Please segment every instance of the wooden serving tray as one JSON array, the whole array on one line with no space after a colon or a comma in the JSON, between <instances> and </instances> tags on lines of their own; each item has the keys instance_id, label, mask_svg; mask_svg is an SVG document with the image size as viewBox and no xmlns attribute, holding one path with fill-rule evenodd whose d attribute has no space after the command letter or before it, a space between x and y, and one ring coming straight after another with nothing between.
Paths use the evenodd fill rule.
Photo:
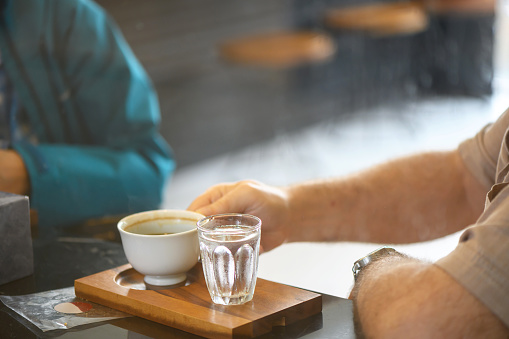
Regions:
<instances>
[{"instance_id":1,"label":"wooden serving tray","mask_svg":"<svg viewBox=\"0 0 509 339\"><path fill-rule=\"evenodd\" d=\"M322 300L321 295L304 290L258 278L253 300L243 305L225 306L213 304L208 293L200 262L188 274L188 280L179 286L152 289L144 283L143 277L128 264L75 280L75 293L78 297L188 332L201 336L213 338L254 337L270 332L274 326L284 326L321 312L322 308Z\"/></svg>"}]
</instances>

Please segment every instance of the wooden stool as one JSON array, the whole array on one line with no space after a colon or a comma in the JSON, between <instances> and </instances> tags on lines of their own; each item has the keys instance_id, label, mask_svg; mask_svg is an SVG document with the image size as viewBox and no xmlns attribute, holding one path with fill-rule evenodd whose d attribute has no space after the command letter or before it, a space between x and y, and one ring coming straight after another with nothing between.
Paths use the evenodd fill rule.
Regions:
<instances>
[{"instance_id":1,"label":"wooden stool","mask_svg":"<svg viewBox=\"0 0 509 339\"><path fill-rule=\"evenodd\" d=\"M484 14L494 14L496 7L496 0L425 0L424 3L428 11L438 14L477 14L475 15Z\"/></svg>"},{"instance_id":2,"label":"wooden stool","mask_svg":"<svg viewBox=\"0 0 509 339\"><path fill-rule=\"evenodd\" d=\"M421 4L417 2L400 2L396 3L381 3L351 7L331 9L325 14L325 23L329 28L338 29L361 31L377 36L394 35L403 35L417 33L426 29L428 24L428 18L426 12Z\"/></svg>"},{"instance_id":3,"label":"wooden stool","mask_svg":"<svg viewBox=\"0 0 509 339\"><path fill-rule=\"evenodd\" d=\"M220 55L227 60L237 63L277 68L286 68L308 63L320 62L328 59L334 54L335 50L333 40L328 36L324 34L302 31L304 32L278 32L255 35L234 40L227 42L220 46Z\"/></svg>"}]
</instances>

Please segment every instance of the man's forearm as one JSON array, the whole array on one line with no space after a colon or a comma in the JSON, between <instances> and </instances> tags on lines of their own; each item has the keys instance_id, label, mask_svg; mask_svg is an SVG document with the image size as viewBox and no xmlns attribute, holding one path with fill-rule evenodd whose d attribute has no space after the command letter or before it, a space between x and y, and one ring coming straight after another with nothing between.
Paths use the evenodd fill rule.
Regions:
<instances>
[{"instance_id":1,"label":"man's forearm","mask_svg":"<svg viewBox=\"0 0 509 339\"><path fill-rule=\"evenodd\" d=\"M399 256L390 256L367 266L362 272L353 289L350 297L354 302L354 311L357 323L356 329L360 332L358 337L376 338L506 338L509 331L489 310L452 278L435 265L419 261L411 258Z\"/></svg>"},{"instance_id":2,"label":"man's forearm","mask_svg":"<svg viewBox=\"0 0 509 339\"><path fill-rule=\"evenodd\" d=\"M402 243L428 240L455 232L474 222L483 210L485 190L466 170L457 152L428 153L395 160L349 177L312 182L289 187L290 204L295 218L292 223L295 230L289 240L326 241L360 241L386 243Z\"/></svg>"}]
</instances>

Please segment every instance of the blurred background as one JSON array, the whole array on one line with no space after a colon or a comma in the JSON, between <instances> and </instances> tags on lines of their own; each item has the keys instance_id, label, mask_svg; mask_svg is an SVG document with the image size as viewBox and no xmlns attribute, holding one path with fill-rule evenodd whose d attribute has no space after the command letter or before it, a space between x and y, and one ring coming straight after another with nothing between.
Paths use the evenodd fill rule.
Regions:
<instances>
[{"instance_id":1,"label":"blurred background","mask_svg":"<svg viewBox=\"0 0 509 339\"><path fill-rule=\"evenodd\" d=\"M330 119L340 119L380 105L410 102L432 95L457 95L475 97L491 95L493 90L495 36L494 29L496 0L427 0L423 2L384 0L259 0L254 2L225 0L146 0L142 7L136 0L97 0L116 20L134 51L155 83L159 94L162 111L162 133L174 148L179 165L184 166L250 145Z\"/></svg>"},{"instance_id":2,"label":"blurred background","mask_svg":"<svg viewBox=\"0 0 509 339\"><path fill-rule=\"evenodd\" d=\"M179 167L166 189L164 208L186 208L195 197L213 184L250 178L277 186L314 178L347 174L393 157L424 150L453 148L462 140L473 135L509 107L509 0L431 0L416 2L385 0L276 0L239 1L235 0L145 0L97 0L114 18L157 88L162 111L161 131L174 150ZM300 243L285 245L261 256L259 276L284 283L344 297L352 282L350 269L352 261L376 248L379 244L316 244ZM432 261L454 249L458 234L427 243L401 246L400 250Z\"/></svg>"}]
</instances>

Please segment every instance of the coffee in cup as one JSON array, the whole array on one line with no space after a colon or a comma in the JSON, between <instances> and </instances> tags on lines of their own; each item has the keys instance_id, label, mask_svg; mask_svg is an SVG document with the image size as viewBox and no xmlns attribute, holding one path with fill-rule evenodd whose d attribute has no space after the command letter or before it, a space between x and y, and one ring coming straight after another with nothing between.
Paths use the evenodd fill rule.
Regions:
<instances>
[{"instance_id":1,"label":"coffee in cup","mask_svg":"<svg viewBox=\"0 0 509 339\"><path fill-rule=\"evenodd\" d=\"M130 215L118 221L118 228L127 259L134 269L144 275L144 280L148 285L165 286L179 284L186 280L186 273L198 262L199 254L199 246L196 227L196 222L205 216L194 212L182 210L153 210Z\"/></svg>"}]
</instances>

